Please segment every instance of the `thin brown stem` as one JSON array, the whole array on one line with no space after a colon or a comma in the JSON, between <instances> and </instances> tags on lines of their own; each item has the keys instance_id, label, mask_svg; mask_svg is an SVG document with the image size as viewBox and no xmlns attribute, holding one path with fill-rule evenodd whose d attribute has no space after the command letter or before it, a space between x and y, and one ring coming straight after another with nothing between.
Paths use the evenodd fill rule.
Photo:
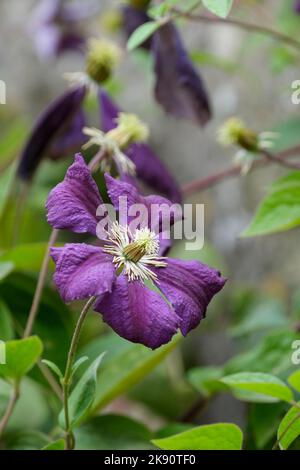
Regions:
<instances>
[{"instance_id":1,"label":"thin brown stem","mask_svg":"<svg viewBox=\"0 0 300 470\"><path fill-rule=\"evenodd\" d=\"M6 410L0 422L0 437L5 429L12 414L14 410L16 404L19 397L19 387L17 383L16 383L13 388Z\"/></svg>"},{"instance_id":2,"label":"thin brown stem","mask_svg":"<svg viewBox=\"0 0 300 470\"><path fill-rule=\"evenodd\" d=\"M254 24L243 21L238 19L228 18L224 19L219 17L200 14L193 14L193 13L184 11L174 7L171 11L177 16L183 17L191 21L200 22L208 24L220 24L226 26L231 26L251 32L259 33L265 35L269 36L284 43L285 43L294 48L299 52L300 50L300 42L297 40L285 34L267 27Z\"/></svg>"},{"instance_id":3,"label":"thin brown stem","mask_svg":"<svg viewBox=\"0 0 300 470\"><path fill-rule=\"evenodd\" d=\"M300 165L296 163L290 162L277 156L266 150L261 150L261 155L262 155L271 163L279 164L281 166L291 169L296 170L300 170Z\"/></svg>"},{"instance_id":4,"label":"thin brown stem","mask_svg":"<svg viewBox=\"0 0 300 470\"><path fill-rule=\"evenodd\" d=\"M69 391L72 375L72 368L74 361L76 353L82 327L90 308L95 301L96 297L91 297L85 305L82 310L76 325L72 339L68 355L67 363L63 381L63 399L65 419L66 437L66 444L67 450L73 450L75 445L75 440L71 428L70 424L69 407L68 405Z\"/></svg>"},{"instance_id":5,"label":"thin brown stem","mask_svg":"<svg viewBox=\"0 0 300 470\"><path fill-rule=\"evenodd\" d=\"M184 185L182 189L184 195L187 196L192 194L196 192L200 192L209 189L214 186L232 177L241 175L242 167L239 165L232 165L232 166L201 179L195 180ZM250 171L252 171L268 165L271 163L279 164L288 168L291 168L291 162L288 162L287 159L295 155L300 154L300 145L296 145L280 152L275 155L273 153L271 157L276 157L274 162L274 159L267 158L264 154L264 158L255 162L252 166ZM293 165L292 168L299 170L300 167Z\"/></svg>"}]
</instances>

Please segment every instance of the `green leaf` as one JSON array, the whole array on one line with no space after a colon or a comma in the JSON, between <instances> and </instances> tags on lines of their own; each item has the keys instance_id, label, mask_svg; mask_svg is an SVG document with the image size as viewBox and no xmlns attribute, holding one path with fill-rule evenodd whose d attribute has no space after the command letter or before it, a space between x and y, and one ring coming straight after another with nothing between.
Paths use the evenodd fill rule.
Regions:
<instances>
[{"instance_id":1,"label":"green leaf","mask_svg":"<svg viewBox=\"0 0 300 470\"><path fill-rule=\"evenodd\" d=\"M190 370L188 373L188 380L204 397L208 397L212 396L217 392L225 389L226 387L218 380L223 377L224 373L223 368L213 367L201 367Z\"/></svg>"},{"instance_id":2,"label":"green leaf","mask_svg":"<svg viewBox=\"0 0 300 470\"><path fill-rule=\"evenodd\" d=\"M61 371L57 365L53 362L45 359L44 358L41 362L45 364L50 369L61 379L63 378L63 375Z\"/></svg>"},{"instance_id":3,"label":"green leaf","mask_svg":"<svg viewBox=\"0 0 300 470\"><path fill-rule=\"evenodd\" d=\"M300 408L292 407L287 413L282 420L280 424L278 429L277 438L279 442L280 449L288 449L289 447L300 434Z\"/></svg>"},{"instance_id":4,"label":"green leaf","mask_svg":"<svg viewBox=\"0 0 300 470\"><path fill-rule=\"evenodd\" d=\"M107 354L104 361L100 379L98 383L95 402L92 407L92 412L96 412L109 403L118 396L124 393L134 385L140 381L174 349L182 337L178 334L170 343L154 351L150 350L142 345L133 344L119 338L115 338L116 335L106 335L105 344L108 347L102 347L104 342L97 342L99 350L107 349ZM88 356L92 357L90 350L85 350ZM113 353L114 343L117 349Z\"/></svg>"},{"instance_id":5,"label":"green leaf","mask_svg":"<svg viewBox=\"0 0 300 470\"><path fill-rule=\"evenodd\" d=\"M13 164L5 170L0 176L0 216L2 219L3 217L2 224L4 220L3 213L6 207L7 203L9 199L11 186L15 175L15 164Z\"/></svg>"},{"instance_id":6,"label":"green leaf","mask_svg":"<svg viewBox=\"0 0 300 470\"><path fill-rule=\"evenodd\" d=\"M127 43L127 48L130 52L136 48L145 42L160 26L161 25L159 21L150 21L145 23L136 29L132 34L129 39Z\"/></svg>"},{"instance_id":7,"label":"green leaf","mask_svg":"<svg viewBox=\"0 0 300 470\"><path fill-rule=\"evenodd\" d=\"M11 313L7 306L4 302L0 301L0 340L5 341L12 339L14 335L13 326L11 315Z\"/></svg>"},{"instance_id":8,"label":"green leaf","mask_svg":"<svg viewBox=\"0 0 300 470\"><path fill-rule=\"evenodd\" d=\"M200 426L173 436L162 439L156 439L152 441L158 448L165 450L241 450L243 437L242 432L239 427L233 424L219 423L208 425Z\"/></svg>"},{"instance_id":9,"label":"green leaf","mask_svg":"<svg viewBox=\"0 0 300 470\"><path fill-rule=\"evenodd\" d=\"M7 277L14 269L14 265L13 263L9 261L5 262L0 261L0 281L1 281Z\"/></svg>"},{"instance_id":10,"label":"green leaf","mask_svg":"<svg viewBox=\"0 0 300 470\"><path fill-rule=\"evenodd\" d=\"M276 377L268 374L257 372L240 372L242 373L235 374L222 378L221 381L230 387L230 388L239 392L248 392L257 394L259 397L253 396L254 397L249 396L251 402L253 397L256 402L256 398L262 401L265 395L268 399L271 397L273 402L280 400L290 402L293 398L293 394L289 387L286 384Z\"/></svg>"},{"instance_id":11,"label":"green leaf","mask_svg":"<svg viewBox=\"0 0 300 470\"><path fill-rule=\"evenodd\" d=\"M243 232L242 236L247 237L269 234L288 230L297 226L300 225L300 172L296 172L288 177L275 183L270 192L260 205L249 227Z\"/></svg>"},{"instance_id":12,"label":"green leaf","mask_svg":"<svg viewBox=\"0 0 300 470\"><path fill-rule=\"evenodd\" d=\"M41 450L54 451L60 451L65 450L65 440L63 439L59 439L43 447Z\"/></svg>"},{"instance_id":13,"label":"green leaf","mask_svg":"<svg viewBox=\"0 0 300 470\"><path fill-rule=\"evenodd\" d=\"M300 369L290 375L287 380L290 385L298 392L300 393Z\"/></svg>"},{"instance_id":14,"label":"green leaf","mask_svg":"<svg viewBox=\"0 0 300 470\"><path fill-rule=\"evenodd\" d=\"M74 363L74 364L72 368L72 376L75 375L76 372L82 364L83 364L87 361L89 360L88 356L84 356L80 358Z\"/></svg>"},{"instance_id":15,"label":"green leaf","mask_svg":"<svg viewBox=\"0 0 300 470\"><path fill-rule=\"evenodd\" d=\"M210 11L216 15L225 18L227 17L231 9L233 2L233 0L202 0L203 5Z\"/></svg>"},{"instance_id":16,"label":"green leaf","mask_svg":"<svg viewBox=\"0 0 300 470\"><path fill-rule=\"evenodd\" d=\"M91 406L95 398L97 382L97 375L98 369L103 358L106 353L102 353L89 367L85 372L82 377L76 385L69 398L69 408L70 424L72 429L78 425L84 418ZM59 418L60 427L65 428L64 410L61 411Z\"/></svg>"},{"instance_id":17,"label":"green leaf","mask_svg":"<svg viewBox=\"0 0 300 470\"><path fill-rule=\"evenodd\" d=\"M43 348L41 340L36 335L25 339L15 340L6 342L6 364L0 365L0 376L7 379L12 379L18 381L32 368L42 353Z\"/></svg>"},{"instance_id":18,"label":"green leaf","mask_svg":"<svg viewBox=\"0 0 300 470\"><path fill-rule=\"evenodd\" d=\"M255 444L258 449L264 449L267 445L270 449L277 433L278 427L283 416L286 411L286 403L282 402L270 404L271 403L256 403L251 405L250 410L249 423L250 427L250 431L253 436Z\"/></svg>"},{"instance_id":19,"label":"green leaf","mask_svg":"<svg viewBox=\"0 0 300 470\"><path fill-rule=\"evenodd\" d=\"M149 430L144 425L125 416L109 415L106 415L94 418L83 425L75 431L76 446L76 450L142 450L153 449L153 447L150 443L151 435Z\"/></svg>"},{"instance_id":20,"label":"green leaf","mask_svg":"<svg viewBox=\"0 0 300 470\"><path fill-rule=\"evenodd\" d=\"M23 119L17 119L10 125L8 130L5 135L1 135L0 144L0 169L7 166L17 155L20 148L21 148L22 142L25 138L28 131L28 122L22 118Z\"/></svg>"},{"instance_id":21,"label":"green leaf","mask_svg":"<svg viewBox=\"0 0 300 470\"><path fill-rule=\"evenodd\" d=\"M7 251L0 256L0 263L6 263L10 263L11 267L10 272L13 270L22 272L23 271L30 271L39 272L41 268L42 263L47 247L47 243L32 243L28 244L19 245L12 249ZM51 267L55 266L51 262Z\"/></svg>"}]
</instances>

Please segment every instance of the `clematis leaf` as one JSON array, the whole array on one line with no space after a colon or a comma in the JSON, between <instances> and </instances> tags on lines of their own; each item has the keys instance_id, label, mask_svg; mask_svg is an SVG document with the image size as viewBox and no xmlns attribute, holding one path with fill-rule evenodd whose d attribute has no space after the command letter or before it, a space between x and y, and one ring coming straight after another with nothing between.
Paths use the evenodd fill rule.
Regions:
<instances>
[{"instance_id":1,"label":"clematis leaf","mask_svg":"<svg viewBox=\"0 0 300 470\"><path fill-rule=\"evenodd\" d=\"M64 439L60 439L53 442L52 442L41 449L41 450L54 451L60 451L65 450L65 441Z\"/></svg>"},{"instance_id":2,"label":"clematis leaf","mask_svg":"<svg viewBox=\"0 0 300 470\"><path fill-rule=\"evenodd\" d=\"M0 376L6 379L19 381L34 365L42 353L43 347L41 340L36 335L25 339L13 340L5 342L5 351L6 359L5 364L0 364Z\"/></svg>"},{"instance_id":3,"label":"clematis leaf","mask_svg":"<svg viewBox=\"0 0 300 470\"><path fill-rule=\"evenodd\" d=\"M150 21L146 23L137 28L130 37L127 43L127 48L130 52L131 51L135 49L142 44L160 27L160 23L157 21Z\"/></svg>"},{"instance_id":4,"label":"clematis leaf","mask_svg":"<svg viewBox=\"0 0 300 470\"><path fill-rule=\"evenodd\" d=\"M233 2L233 0L202 0L204 6L210 11L216 15L225 18L227 17L231 9Z\"/></svg>"},{"instance_id":5,"label":"clematis leaf","mask_svg":"<svg viewBox=\"0 0 300 470\"><path fill-rule=\"evenodd\" d=\"M280 449L288 449L297 437L300 436L300 408L295 406L290 408L282 420L279 426L277 434L277 438L279 442Z\"/></svg>"},{"instance_id":6,"label":"clematis leaf","mask_svg":"<svg viewBox=\"0 0 300 470\"><path fill-rule=\"evenodd\" d=\"M241 450L243 437L242 432L239 427L233 424L220 423L208 425L200 426L184 432L162 439L156 439L151 442L161 449L166 450Z\"/></svg>"}]
</instances>

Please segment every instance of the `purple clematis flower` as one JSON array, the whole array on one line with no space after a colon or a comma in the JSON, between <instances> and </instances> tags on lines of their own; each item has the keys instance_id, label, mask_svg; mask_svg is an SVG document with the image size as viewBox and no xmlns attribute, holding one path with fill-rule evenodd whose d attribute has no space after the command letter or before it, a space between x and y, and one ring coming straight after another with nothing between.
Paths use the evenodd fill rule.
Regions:
<instances>
[{"instance_id":1,"label":"purple clematis flower","mask_svg":"<svg viewBox=\"0 0 300 470\"><path fill-rule=\"evenodd\" d=\"M67 51L83 52L86 41L86 37L80 28L79 23L84 20L93 16L99 8L95 2L83 2L86 4L71 4L63 0L41 0L34 12L32 20L29 29L34 39L38 53L41 58L50 58L58 56Z\"/></svg>"},{"instance_id":2,"label":"purple clematis flower","mask_svg":"<svg viewBox=\"0 0 300 470\"><path fill-rule=\"evenodd\" d=\"M157 233L153 232L150 217L147 225L132 232L129 228L130 219L125 217L123 224L114 222L102 246L93 246L82 243L68 244L60 248L52 248L51 254L56 264L54 279L61 296L65 302L96 296L94 310L102 314L103 320L107 323L121 336L132 342L143 344L148 347L154 349L170 341L173 335L180 329L184 336L205 317L207 307L214 295L220 291L226 282L217 271L197 261L185 261L163 258L159 254L159 231L162 223L157 224ZM71 230L76 233L89 233L95 236L99 220L96 216L97 208L102 202L97 186L82 156L78 153L73 164L68 170L64 181L54 188L50 194L46 205L48 222L55 228ZM109 196L116 210L120 210L120 197L127 197L129 208L134 204L142 204L149 209L155 204L168 204L171 208L171 203L160 196L141 196L135 187L125 182L117 180L106 174L105 178ZM151 287L146 286L150 281Z\"/></svg>"},{"instance_id":3,"label":"purple clematis flower","mask_svg":"<svg viewBox=\"0 0 300 470\"><path fill-rule=\"evenodd\" d=\"M129 149L124 153L134 162L136 169L137 177L152 188L168 197L168 198L174 202L180 202L182 199L180 188L166 167L147 144L140 143L136 143L131 145ZM117 106L111 99L104 90L99 90L99 98L101 113L101 127L104 132L107 132L116 127L116 119L121 110Z\"/></svg>"},{"instance_id":4,"label":"purple clematis flower","mask_svg":"<svg viewBox=\"0 0 300 470\"><path fill-rule=\"evenodd\" d=\"M188 119L197 124L204 125L211 119L211 112L209 99L202 80L192 63L182 43L179 33L174 24L168 23L160 28L153 36L152 47L154 56L156 77L155 94L157 100L166 111L178 118Z\"/></svg>"},{"instance_id":5,"label":"purple clematis flower","mask_svg":"<svg viewBox=\"0 0 300 470\"><path fill-rule=\"evenodd\" d=\"M142 9L138 8L128 5L127 5L122 8L123 29L125 34L126 39L128 39L136 29L142 25L150 20L150 19L146 12ZM140 45L143 49L150 50L151 48L151 38L150 38Z\"/></svg>"},{"instance_id":6,"label":"purple clematis flower","mask_svg":"<svg viewBox=\"0 0 300 470\"><path fill-rule=\"evenodd\" d=\"M30 180L42 159L47 153L50 158L56 159L75 151L85 142L86 138L82 133L82 128L84 125L84 116L82 112L81 107L87 91L86 87L81 85L68 91L51 103L39 117L25 146L21 154L17 172L19 177L24 180Z\"/></svg>"}]
</instances>

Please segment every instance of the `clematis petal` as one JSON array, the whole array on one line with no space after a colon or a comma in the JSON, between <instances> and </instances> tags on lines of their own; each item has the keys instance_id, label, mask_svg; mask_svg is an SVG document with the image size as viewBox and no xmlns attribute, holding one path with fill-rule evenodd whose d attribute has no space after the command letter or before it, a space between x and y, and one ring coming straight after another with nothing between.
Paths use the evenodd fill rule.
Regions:
<instances>
[{"instance_id":1,"label":"clematis petal","mask_svg":"<svg viewBox=\"0 0 300 470\"><path fill-rule=\"evenodd\" d=\"M97 186L91 174L90 170L86 164L81 154L76 154L74 163L69 168L63 182L59 183L50 193L46 205L48 222L56 229L67 229L77 233L90 233L96 236L96 228L98 221L96 214L98 206L103 203Z\"/></svg>"},{"instance_id":2,"label":"clematis petal","mask_svg":"<svg viewBox=\"0 0 300 470\"><path fill-rule=\"evenodd\" d=\"M67 128L61 133L57 137L52 143L49 149L48 153L49 157L53 160L57 160L69 154L76 152L86 142L87 138L83 133L83 129L86 123L85 115L83 111L79 109L79 112L75 115Z\"/></svg>"},{"instance_id":3,"label":"clematis petal","mask_svg":"<svg viewBox=\"0 0 300 470\"><path fill-rule=\"evenodd\" d=\"M67 127L74 116L80 109L86 94L86 86L79 86L68 91L53 102L49 106L41 115L38 119L28 140L21 154L17 172L20 178L24 180L29 180L33 175L40 162L58 134L62 132Z\"/></svg>"},{"instance_id":4,"label":"clematis petal","mask_svg":"<svg viewBox=\"0 0 300 470\"><path fill-rule=\"evenodd\" d=\"M294 9L296 13L299 13L300 15L300 0L296 0Z\"/></svg>"},{"instance_id":5,"label":"clematis petal","mask_svg":"<svg viewBox=\"0 0 300 470\"><path fill-rule=\"evenodd\" d=\"M62 298L66 302L83 299L102 294L106 292L111 292L113 283L115 278L115 269L110 256L104 253L100 247L93 246L82 243L80 244L67 244L61 248L51 248L51 255L56 264L56 270L54 276L54 280Z\"/></svg>"},{"instance_id":6,"label":"clematis petal","mask_svg":"<svg viewBox=\"0 0 300 470\"><path fill-rule=\"evenodd\" d=\"M156 349L163 344L167 343L177 331L180 319L160 295L137 281L128 282L127 277L121 273L116 280L111 294L107 293L99 297L95 303L94 310L102 314L103 320L111 326L117 334L126 339L133 342L142 344L152 349Z\"/></svg>"},{"instance_id":7,"label":"clematis petal","mask_svg":"<svg viewBox=\"0 0 300 470\"><path fill-rule=\"evenodd\" d=\"M138 178L154 189L165 195L174 202L180 202L182 199L181 191L177 183L162 161L161 161L147 144L139 143L133 145L125 152L135 165ZM99 95L99 100L101 112L101 126L104 132L107 132L116 127L116 118L121 110L117 106L110 98L105 91L100 90Z\"/></svg>"},{"instance_id":8,"label":"clematis petal","mask_svg":"<svg viewBox=\"0 0 300 470\"><path fill-rule=\"evenodd\" d=\"M156 80L155 91L155 95L157 100L167 113L171 114L178 118L182 118L190 120L197 124L205 125L211 116L209 100L202 80L193 65L183 45L179 34L174 24L168 23L160 28L153 36L153 40L152 44L155 63Z\"/></svg>"},{"instance_id":9,"label":"clematis petal","mask_svg":"<svg viewBox=\"0 0 300 470\"><path fill-rule=\"evenodd\" d=\"M197 261L185 261L168 258L167 263L167 267L154 269L158 277L158 282L157 286L171 303L175 311L181 319L180 328L183 335L185 335L192 329L196 327L205 316L207 307L214 295L218 293L223 287L226 281L216 270Z\"/></svg>"},{"instance_id":10,"label":"clematis petal","mask_svg":"<svg viewBox=\"0 0 300 470\"><path fill-rule=\"evenodd\" d=\"M156 233L170 229L174 222L182 217L182 212L181 208L178 204L174 204L164 197L154 195L142 196L136 187L130 183L113 178L106 172L105 177L108 194L117 212L119 212L120 222L128 225L139 216L140 220L140 227L148 227ZM131 207L135 205L141 205L141 212L138 207ZM123 204L124 200L126 203L125 207Z\"/></svg>"}]
</instances>

